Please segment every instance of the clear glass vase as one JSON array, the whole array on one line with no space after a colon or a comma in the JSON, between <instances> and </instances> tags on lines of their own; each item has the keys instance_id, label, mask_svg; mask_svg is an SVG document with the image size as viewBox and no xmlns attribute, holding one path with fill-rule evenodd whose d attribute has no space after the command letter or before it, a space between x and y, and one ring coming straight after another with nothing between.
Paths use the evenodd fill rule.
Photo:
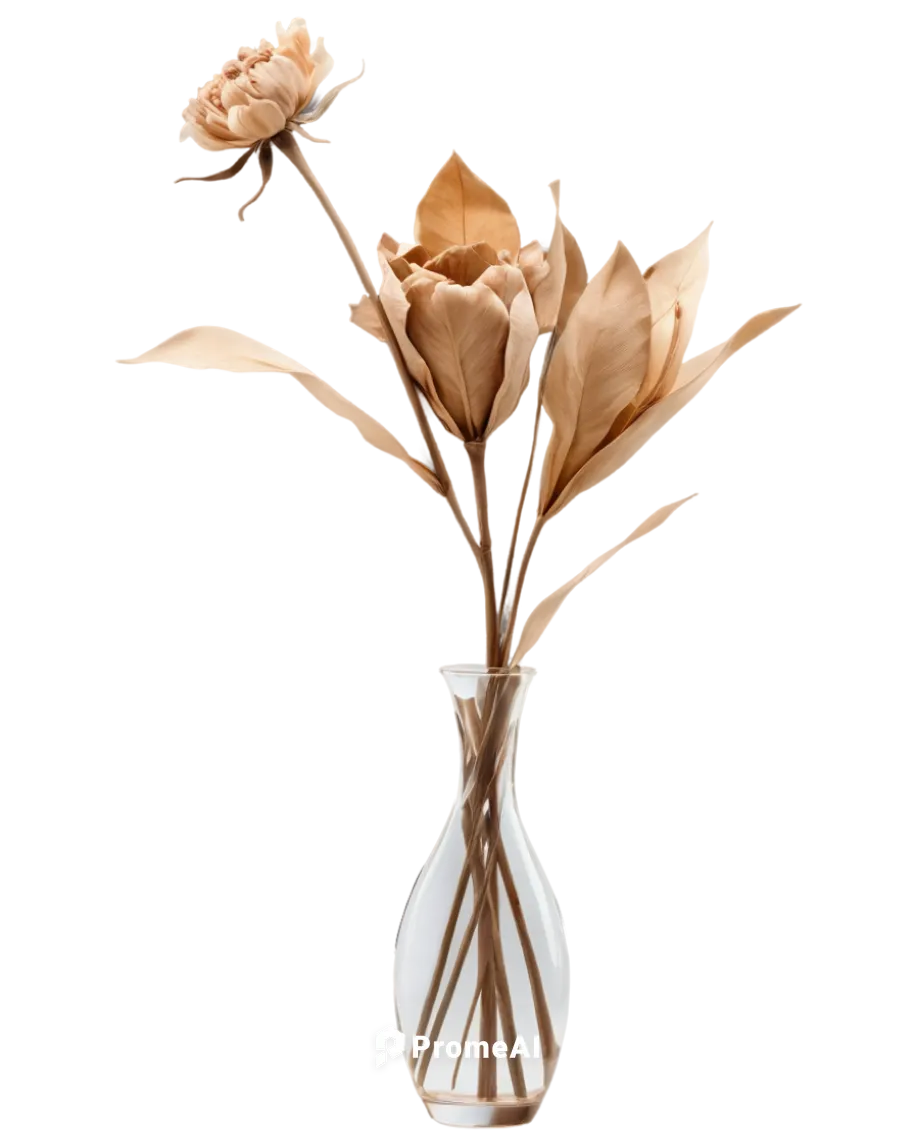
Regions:
<instances>
[{"instance_id":1,"label":"clear glass vase","mask_svg":"<svg viewBox=\"0 0 915 1144\"><path fill-rule=\"evenodd\" d=\"M460 779L457 801L438 842L415 883L398 930L395 964L395 1004L413 1081L432 1118L444 1124L472 1127L514 1125L528 1122L536 1114L555 1070L567 1019L569 986L568 957L559 907L519 819L514 782L516 748L521 711L534 671L528 668L492 669L469 665L442 668L454 705L460 739Z\"/></svg>"}]
</instances>

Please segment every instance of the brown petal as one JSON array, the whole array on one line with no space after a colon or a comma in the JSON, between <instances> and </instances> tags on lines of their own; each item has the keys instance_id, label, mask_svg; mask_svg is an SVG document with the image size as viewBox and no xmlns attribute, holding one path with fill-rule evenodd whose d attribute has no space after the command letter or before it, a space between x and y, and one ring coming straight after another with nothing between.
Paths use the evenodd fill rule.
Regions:
<instances>
[{"instance_id":1,"label":"brown petal","mask_svg":"<svg viewBox=\"0 0 915 1144\"><path fill-rule=\"evenodd\" d=\"M485 241L496 251L508 250L512 258L516 258L520 247L520 235L517 223L507 204L497 193L470 170L457 154L453 153L431 184L417 209L414 238L434 256L453 246L464 246Z\"/></svg>"},{"instance_id":2,"label":"brown petal","mask_svg":"<svg viewBox=\"0 0 915 1144\"><path fill-rule=\"evenodd\" d=\"M262 99L253 101L247 106L236 105L228 110L228 128L240 138L252 141L271 138L285 127L286 117L278 105L271 100Z\"/></svg>"},{"instance_id":3,"label":"brown petal","mask_svg":"<svg viewBox=\"0 0 915 1144\"><path fill-rule=\"evenodd\" d=\"M403 243L397 250L398 257L408 263L423 266L429 261L430 256L427 250L420 245Z\"/></svg>"},{"instance_id":4,"label":"brown petal","mask_svg":"<svg viewBox=\"0 0 915 1144\"><path fill-rule=\"evenodd\" d=\"M301 73L292 61L280 55L276 55L268 61L261 63L234 81L234 86L249 97L248 101L230 101L230 106L252 104L262 101L270 101L278 107L283 116L283 122L295 114L298 108L300 97L306 94L302 86Z\"/></svg>"},{"instance_id":5,"label":"brown petal","mask_svg":"<svg viewBox=\"0 0 915 1144\"><path fill-rule=\"evenodd\" d=\"M514 412L529 380L530 357L539 335L539 330L531 297L524 285L522 272L515 268L507 268L510 275L517 275L521 281L520 286L510 304L510 327L505 353L504 380L494 400L486 431L487 438Z\"/></svg>"},{"instance_id":6,"label":"brown petal","mask_svg":"<svg viewBox=\"0 0 915 1144\"><path fill-rule=\"evenodd\" d=\"M529 290L533 297L550 272L550 268L546 258L546 253L540 243L536 240L521 248L518 258L518 265L524 274Z\"/></svg>"},{"instance_id":7,"label":"brown petal","mask_svg":"<svg viewBox=\"0 0 915 1144\"><path fill-rule=\"evenodd\" d=\"M357 304L351 304L351 321L356 325L382 342L387 340L385 330L375 304L367 295L363 295Z\"/></svg>"},{"instance_id":8,"label":"brown petal","mask_svg":"<svg viewBox=\"0 0 915 1144\"><path fill-rule=\"evenodd\" d=\"M402 285L391 267L385 264L379 296L410 374L416 381L425 395L436 415L447 429L456 436L461 437L461 431L437 395L429 367L407 335L406 326L410 305L404 293Z\"/></svg>"},{"instance_id":9,"label":"brown petal","mask_svg":"<svg viewBox=\"0 0 915 1144\"><path fill-rule=\"evenodd\" d=\"M544 463L540 510L544 512L570 480L602 445L617 415L634 398L644 377L648 361L650 326L650 310L646 285L629 251L620 243L607 263L589 284L573 310L550 363L544 387L544 407L554 426Z\"/></svg>"},{"instance_id":10,"label":"brown petal","mask_svg":"<svg viewBox=\"0 0 915 1144\"><path fill-rule=\"evenodd\" d=\"M469 287L417 277L419 281L407 293L410 306L406 327L408 336L430 369L436 393L466 440L477 440L483 436L496 394L504 379L504 353L510 324L508 312L502 302L486 284L480 281Z\"/></svg>"},{"instance_id":11,"label":"brown petal","mask_svg":"<svg viewBox=\"0 0 915 1144\"><path fill-rule=\"evenodd\" d=\"M501 264L498 255L488 243L475 243L469 246L450 247L434 258L428 260L421 264L426 269L440 274L461 285L470 286L489 268ZM418 261L405 255L407 261ZM419 251L424 248L414 248Z\"/></svg>"},{"instance_id":12,"label":"brown petal","mask_svg":"<svg viewBox=\"0 0 915 1144\"><path fill-rule=\"evenodd\" d=\"M493 266L488 267L479 280L498 296L508 311L518 293L527 289L523 273L519 268L501 262Z\"/></svg>"},{"instance_id":13,"label":"brown petal","mask_svg":"<svg viewBox=\"0 0 915 1144\"><path fill-rule=\"evenodd\" d=\"M560 184L558 180L550 185L556 207L556 220L553 234L546 260L550 272L534 292L534 302L541 331L563 330L575 305L587 286L587 273L585 263L577 242L561 221L559 213L560 193Z\"/></svg>"}]
</instances>

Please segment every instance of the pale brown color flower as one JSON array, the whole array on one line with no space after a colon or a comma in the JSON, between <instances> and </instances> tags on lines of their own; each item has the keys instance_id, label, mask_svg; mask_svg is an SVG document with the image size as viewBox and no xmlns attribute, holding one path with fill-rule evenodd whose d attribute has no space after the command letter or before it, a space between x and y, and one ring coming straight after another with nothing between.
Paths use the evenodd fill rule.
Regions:
<instances>
[{"instance_id":1,"label":"pale brown color flower","mask_svg":"<svg viewBox=\"0 0 915 1144\"><path fill-rule=\"evenodd\" d=\"M507 203L454 153L434 178L416 211L415 244L400 245L385 235L378 249L384 275L379 296L411 373L424 392L436 414L449 431L465 441L484 440L513 412L529 378L529 358L539 332L560 328L587 281L581 251L558 217L558 183L552 187L557 209L556 229L548 252L536 242L521 248L518 225ZM352 308L352 321L383 341L386 335L374 307L366 296Z\"/></svg>"},{"instance_id":2,"label":"pale brown color flower","mask_svg":"<svg viewBox=\"0 0 915 1144\"><path fill-rule=\"evenodd\" d=\"M180 138L190 138L208 150L250 148L295 124L297 116L309 106L319 85L332 69L333 61L319 38L313 52L305 20L295 18L286 29L277 24L277 47L262 38L258 48L240 48L237 58L226 63L220 72L200 88L183 113L185 121Z\"/></svg>"}]
</instances>

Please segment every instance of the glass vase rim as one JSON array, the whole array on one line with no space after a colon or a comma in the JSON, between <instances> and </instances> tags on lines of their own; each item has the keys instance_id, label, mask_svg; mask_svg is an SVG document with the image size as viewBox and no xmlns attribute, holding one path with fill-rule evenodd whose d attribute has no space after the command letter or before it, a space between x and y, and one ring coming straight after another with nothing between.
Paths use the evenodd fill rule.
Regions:
<instances>
[{"instance_id":1,"label":"glass vase rim","mask_svg":"<svg viewBox=\"0 0 915 1144\"><path fill-rule=\"evenodd\" d=\"M460 663L445 665L439 669L442 676L459 676L479 678L498 677L511 677L531 678L537 673L535 668L524 665L497 667L491 667L481 664Z\"/></svg>"}]
</instances>

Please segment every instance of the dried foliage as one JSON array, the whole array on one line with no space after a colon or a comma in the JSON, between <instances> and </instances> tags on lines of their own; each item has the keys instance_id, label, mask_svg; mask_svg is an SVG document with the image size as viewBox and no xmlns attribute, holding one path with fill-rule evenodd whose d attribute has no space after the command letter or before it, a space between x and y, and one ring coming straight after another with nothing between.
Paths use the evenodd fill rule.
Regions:
<instances>
[{"instance_id":1,"label":"dried foliage","mask_svg":"<svg viewBox=\"0 0 915 1144\"><path fill-rule=\"evenodd\" d=\"M549 245L522 243L520 227L506 200L453 153L417 204L413 241L404 244L384 234L377 247L381 273L377 286L293 136L328 111L345 82L319 98L316 91L334 63L319 39L313 49L304 21L294 20L287 28L277 27L277 47L263 39L257 49L244 48L189 101L182 134L209 150L245 149L234 165L201 181L233 178L258 153L264 189L272 171L272 147L280 150L303 176L337 230L366 293L351 308L352 321L388 348L414 413L429 456L418 460L383 426L298 362L242 335L213 326L184 331L130 362L168 362L194 368L290 373L327 409L353 423L368 443L403 462L445 499L468 543L483 577L488 666L517 665L536 643L570 591L625 545L659 526L683 501L659 510L629 536L534 609L513 651L512 644L526 571L543 527L575 498L614 473L691 399L731 355L797 308L772 309L748 320L728 341L691 359L686 357L709 267L708 228L690 243L641 271L622 242L590 281L578 243L559 216L559 182L551 184L557 217ZM530 379L530 356L541 333L549 338L536 398L532 447L498 599L490 535L485 457L489 438L516 410ZM478 531L471 528L457 499L426 411L427 406L446 430L464 443L474 482ZM542 468L536 516L516 577L512 575L524 504L533 473L538 429L542 411L553 425Z\"/></svg>"}]
</instances>

